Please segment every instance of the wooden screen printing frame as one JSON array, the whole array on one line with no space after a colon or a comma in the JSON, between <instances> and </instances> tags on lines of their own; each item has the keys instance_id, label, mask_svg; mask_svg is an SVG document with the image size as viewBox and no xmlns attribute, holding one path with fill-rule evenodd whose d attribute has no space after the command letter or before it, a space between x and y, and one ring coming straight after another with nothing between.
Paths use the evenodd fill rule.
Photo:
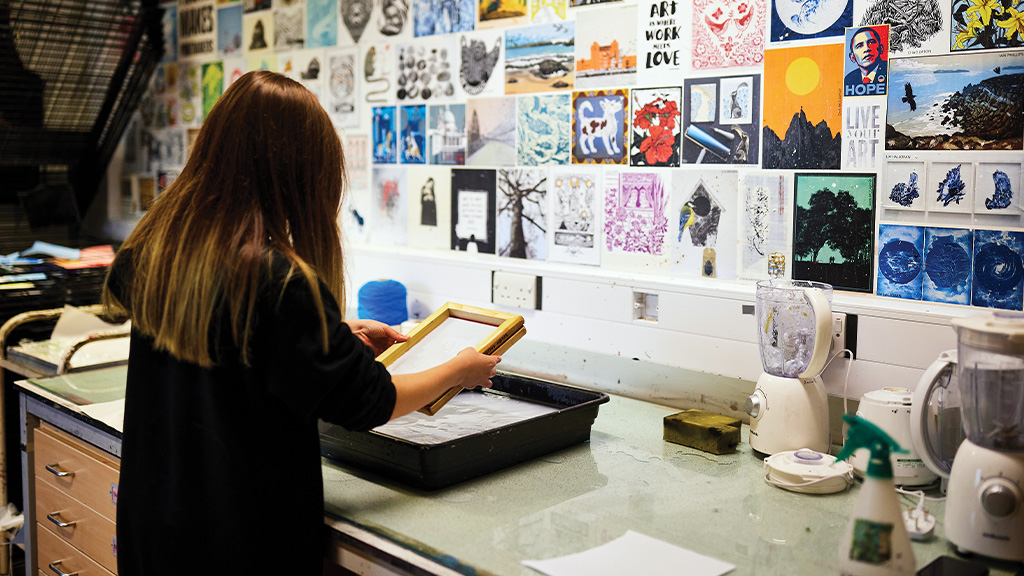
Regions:
<instances>
[{"instance_id":1,"label":"wooden screen printing frame","mask_svg":"<svg viewBox=\"0 0 1024 576\"><path fill-rule=\"evenodd\" d=\"M474 347L478 352L488 355L498 355L503 353L526 334L523 316L454 303L447 302L409 332L409 340L394 345L377 357L378 362L388 366L413 349L415 345L450 318L466 320L477 322L496 327L482 342L466 342L465 347ZM451 388L436 400L417 410L428 415L433 415L463 389L460 385Z\"/></svg>"}]
</instances>

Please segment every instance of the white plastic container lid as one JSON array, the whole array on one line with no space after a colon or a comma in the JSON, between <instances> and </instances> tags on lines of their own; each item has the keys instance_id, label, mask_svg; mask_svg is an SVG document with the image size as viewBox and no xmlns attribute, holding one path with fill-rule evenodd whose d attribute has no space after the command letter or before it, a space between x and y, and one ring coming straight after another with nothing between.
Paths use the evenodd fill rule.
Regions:
<instances>
[{"instance_id":1,"label":"white plastic container lid","mask_svg":"<svg viewBox=\"0 0 1024 576\"><path fill-rule=\"evenodd\" d=\"M862 398L861 402L868 401L887 406L904 406L911 407L914 394L909 390L905 388L895 387L887 387L881 389L869 391Z\"/></svg>"},{"instance_id":2,"label":"white plastic container lid","mask_svg":"<svg viewBox=\"0 0 1024 576\"><path fill-rule=\"evenodd\" d=\"M843 491L853 483L853 467L847 462L837 462L835 457L805 448L798 450L777 453L765 459L765 481L780 488L796 492L812 494L828 494Z\"/></svg>"}]
</instances>

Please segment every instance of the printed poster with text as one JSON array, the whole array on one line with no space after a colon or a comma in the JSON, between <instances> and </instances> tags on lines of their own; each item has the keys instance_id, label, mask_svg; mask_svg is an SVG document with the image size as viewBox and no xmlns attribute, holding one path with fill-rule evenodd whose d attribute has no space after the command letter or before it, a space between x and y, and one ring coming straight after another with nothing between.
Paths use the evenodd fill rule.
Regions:
<instances>
[{"instance_id":1,"label":"printed poster with text","mask_svg":"<svg viewBox=\"0 0 1024 576\"><path fill-rule=\"evenodd\" d=\"M179 5L178 20L179 58L188 59L216 55L217 49L217 25L216 12L213 0L203 1L191 1L185 0Z\"/></svg>"},{"instance_id":2,"label":"printed poster with text","mask_svg":"<svg viewBox=\"0 0 1024 576\"><path fill-rule=\"evenodd\" d=\"M675 0L640 0L637 5L637 43L638 47L637 68L637 84L643 86L662 84L667 85L680 85L680 73L684 71L684 61L689 56L688 37L684 33L684 11L688 9L686 5Z\"/></svg>"},{"instance_id":3,"label":"printed poster with text","mask_svg":"<svg viewBox=\"0 0 1024 576\"><path fill-rule=\"evenodd\" d=\"M884 150L885 118L886 96L843 98L842 169L865 170L875 169Z\"/></svg>"}]
</instances>

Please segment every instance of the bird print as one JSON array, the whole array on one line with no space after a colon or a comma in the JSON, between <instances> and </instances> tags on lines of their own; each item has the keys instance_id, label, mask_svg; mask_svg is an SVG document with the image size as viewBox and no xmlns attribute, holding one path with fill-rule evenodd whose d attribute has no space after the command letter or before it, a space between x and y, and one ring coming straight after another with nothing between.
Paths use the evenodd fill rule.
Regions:
<instances>
[{"instance_id":1,"label":"bird print","mask_svg":"<svg viewBox=\"0 0 1024 576\"><path fill-rule=\"evenodd\" d=\"M909 83L905 83L905 92L906 96L902 97L902 102L908 103L911 111L915 111L917 106L916 107L915 95L913 92L912 85Z\"/></svg>"},{"instance_id":2,"label":"bird print","mask_svg":"<svg viewBox=\"0 0 1024 576\"><path fill-rule=\"evenodd\" d=\"M683 205L680 211L678 234L677 241L682 242L682 236L686 228L693 224L695 220L695 217L693 209L689 201Z\"/></svg>"}]
</instances>

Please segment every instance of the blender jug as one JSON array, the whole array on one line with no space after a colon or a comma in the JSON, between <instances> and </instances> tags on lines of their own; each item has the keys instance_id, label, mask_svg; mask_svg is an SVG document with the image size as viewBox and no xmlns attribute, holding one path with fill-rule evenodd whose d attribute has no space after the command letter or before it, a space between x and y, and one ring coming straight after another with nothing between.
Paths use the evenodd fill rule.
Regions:
<instances>
[{"instance_id":1,"label":"blender jug","mask_svg":"<svg viewBox=\"0 0 1024 576\"><path fill-rule=\"evenodd\" d=\"M1024 313L1000 311L989 315L971 317L953 320L953 324L958 333L958 355L959 359L963 424L968 439L978 446L998 451L1024 453Z\"/></svg>"},{"instance_id":2,"label":"blender jug","mask_svg":"<svg viewBox=\"0 0 1024 576\"><path fill-rule=\"evenodd\" d=\"M756 451L768 455L805 448L826 454L830 444L827 398L822 380L818 375L825 365L831 341L832 316L830 303L832 287L826 284L806 281L766 280L757 283L755 306L759 348L764 371L759 378L753 394L747 398L743 409L751 416L749 444Z\"/></svg>"},{"instance_id":3,"label":"blender jug","mask_svg":"<svg viewBox=\"0 0 1024 576\"><path fill-rule=\"evenodd\" d=\"M832 286L824 283L794 280L766 280L757 282L756 297L756 313L758 325L760 353L764 371L769 374L786 378L811 379L821 372L827 359L831 337L831 310Z\"/></svg>"}]
</instances>

